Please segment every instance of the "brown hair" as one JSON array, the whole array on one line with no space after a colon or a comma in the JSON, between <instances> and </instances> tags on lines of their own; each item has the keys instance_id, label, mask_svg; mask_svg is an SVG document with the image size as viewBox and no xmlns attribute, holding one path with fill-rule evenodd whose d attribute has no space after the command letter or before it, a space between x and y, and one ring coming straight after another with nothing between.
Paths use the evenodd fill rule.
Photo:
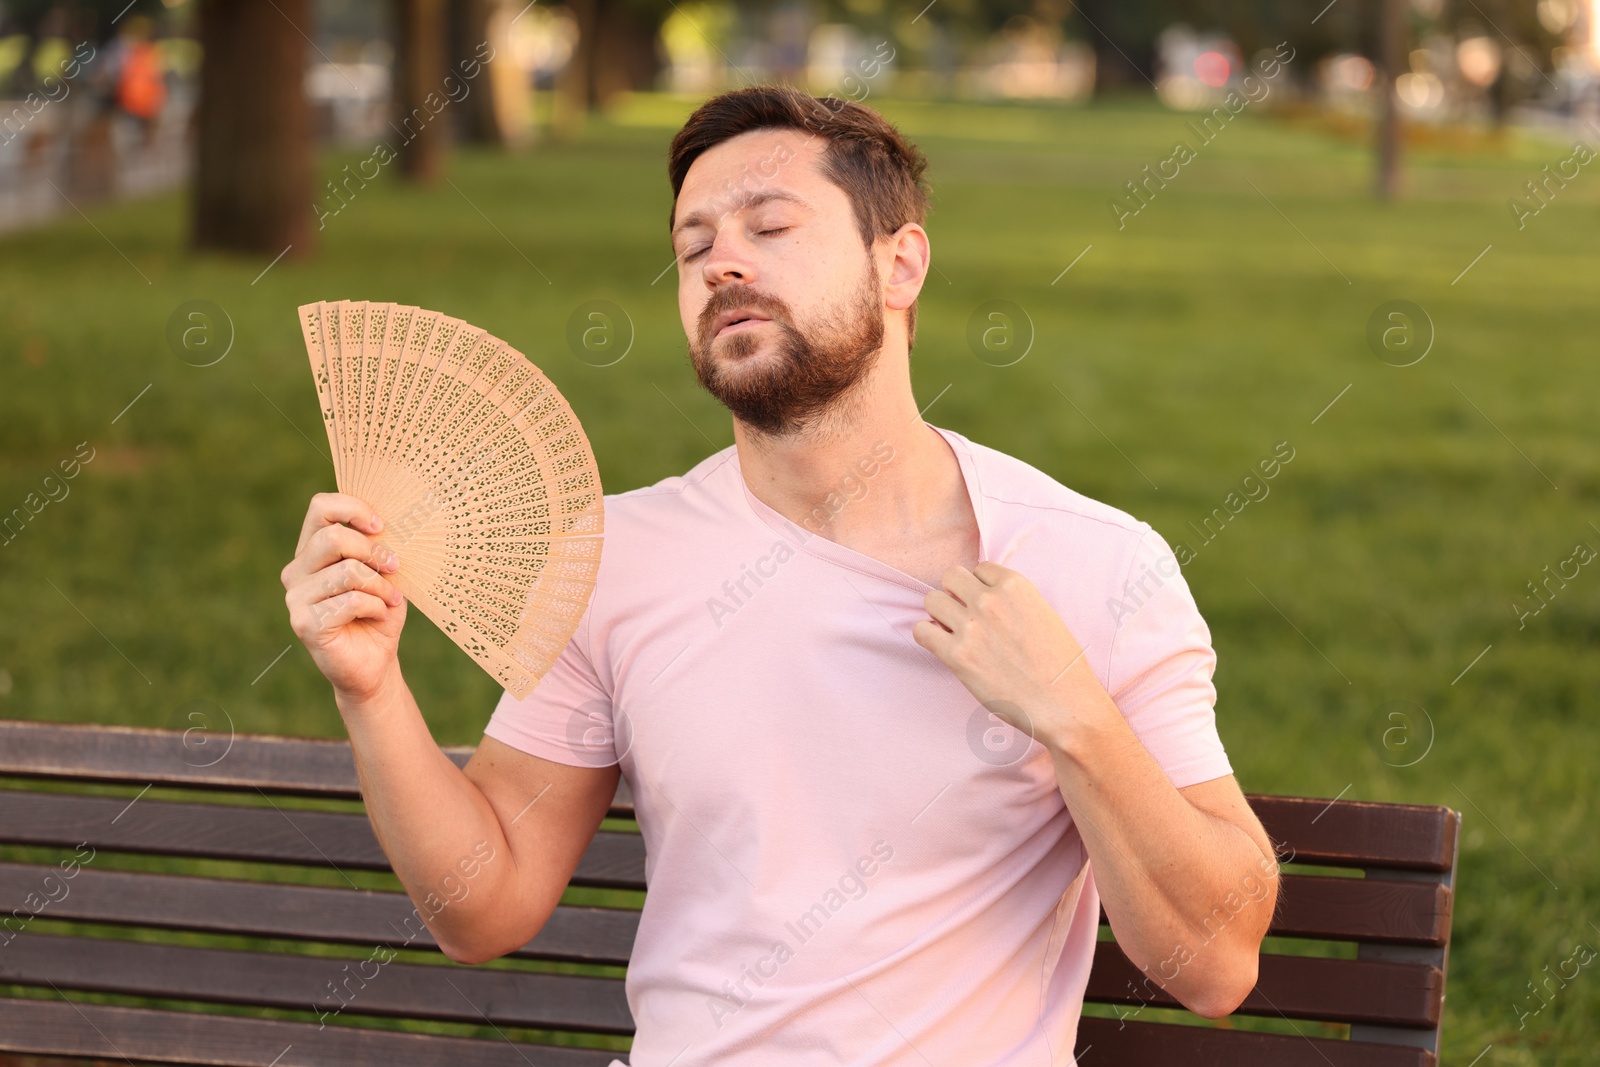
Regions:
<instances>
[{"instance_id":1,"label":"brown hair","mask_svg":"<svg viewBox=\"0 0 1600 1067\"><path fill-rule=\"evenodd\" d=\"M821 168L825 176L848 195L863 244L870 250L876 239L892 235L907 222L923 223L929 208L929 190L923 175L928 163L922 152L874 109L831 96L818 98L786 85L757 85L725 92L701 104L678 132L670 145L668 167L673 193L669 231L675 219L677 199L690 166L705 150L755 129L786 128L809 131L827 140ZM915 338L916 302L907 309L907 349Z\"/></svg>"}]
</instances>

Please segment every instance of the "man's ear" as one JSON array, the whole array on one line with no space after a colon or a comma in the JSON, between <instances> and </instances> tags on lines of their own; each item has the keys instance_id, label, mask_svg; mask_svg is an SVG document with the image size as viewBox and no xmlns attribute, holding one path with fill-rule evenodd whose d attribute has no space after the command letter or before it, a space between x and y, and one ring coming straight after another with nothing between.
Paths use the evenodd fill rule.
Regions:
<instances>
[{"instance_id":1,"label":"man's ear","mask_svg":"<svg viewBox=\"0 0 1600 1067\"><path fill-rule=\"evenodd\" d=\"M886 308L893 310L906 310L916 301L931 265L931 246L928 236L922 226L914 222L906 224L885 240L892 258L884 282Z\"/></svg>"}]
</instances>

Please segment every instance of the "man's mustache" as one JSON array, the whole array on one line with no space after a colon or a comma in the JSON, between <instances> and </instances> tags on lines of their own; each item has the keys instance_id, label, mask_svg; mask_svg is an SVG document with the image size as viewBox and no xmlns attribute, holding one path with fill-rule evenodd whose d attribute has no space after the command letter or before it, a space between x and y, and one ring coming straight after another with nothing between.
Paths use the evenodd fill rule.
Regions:
<instances>
[{"instance_id":1,"label":"man's mustache","mask_svg":"<svg viewBox=\"0 0 1600 1067\"><path fill-rule=\"evenodd\" d=\"M701 310L698 323L700 336L705 343L711 341L710 330L716 317L724 311L740 308L745 308L758 312L765 317L780 324L789 322L788 306L775 298L757 294L741 293L720 299L714 295Z\"/></svg>"}]
</instances>

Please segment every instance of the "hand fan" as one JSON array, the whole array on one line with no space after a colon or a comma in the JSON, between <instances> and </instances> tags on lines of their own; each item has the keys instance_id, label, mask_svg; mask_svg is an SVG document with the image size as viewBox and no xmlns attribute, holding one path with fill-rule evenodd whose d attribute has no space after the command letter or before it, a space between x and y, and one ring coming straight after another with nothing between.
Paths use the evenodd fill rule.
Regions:
<instances>
[{"instance_id":1,"label":"hand fan","mask_svg":"<svg viewBox=\"0 0 1600 1067\"><path fill-rule=\"evenodd\" d=\"M387 579L518 699L531 692L566 646L588 603L599 566L603 529L603 492L590 444L569 404L539 369L510 345L467 323L432 311L389 303L340 301L310 303L298 309L340 490L370 504L384 521L379 539L399 555L399 568Z\"/></svg>"}]
</instances>

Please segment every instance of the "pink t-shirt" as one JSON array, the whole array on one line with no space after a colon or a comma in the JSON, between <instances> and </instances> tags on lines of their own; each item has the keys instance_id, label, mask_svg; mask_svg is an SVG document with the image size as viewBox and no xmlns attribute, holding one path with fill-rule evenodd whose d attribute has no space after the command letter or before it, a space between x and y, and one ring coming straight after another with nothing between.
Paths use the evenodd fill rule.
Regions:
<instances>
[{"instance_id":1,"label":"pink t-shirt","mask_svg":"<svg viewBox=\"0 0 1600 1067\"><path fill-rule=\"evenodd\" d=\"M680 476L606 498L605 540L596 588L577 632L542 683L523 701L503 694L485 735L557 763L594 766L618 763L632 789L646 849L647 896L625 986L637 1027L631 1067L699 1067L722 1064L1009 1067L1069 1063L1098 926L1099 896L1045 748L992 716L911 633L930 586L884 563L805 530L749 493L732 445ZM1143 521L1070 490L1025 462L936 427L957 455L981 534L980 555L1025 574L1061 615L1137 736L1178 788L1232 773L1215 726L1211 637L1165 540ZM887 447L854 472L867 493Z\"/></svg>"}]
</instances>

